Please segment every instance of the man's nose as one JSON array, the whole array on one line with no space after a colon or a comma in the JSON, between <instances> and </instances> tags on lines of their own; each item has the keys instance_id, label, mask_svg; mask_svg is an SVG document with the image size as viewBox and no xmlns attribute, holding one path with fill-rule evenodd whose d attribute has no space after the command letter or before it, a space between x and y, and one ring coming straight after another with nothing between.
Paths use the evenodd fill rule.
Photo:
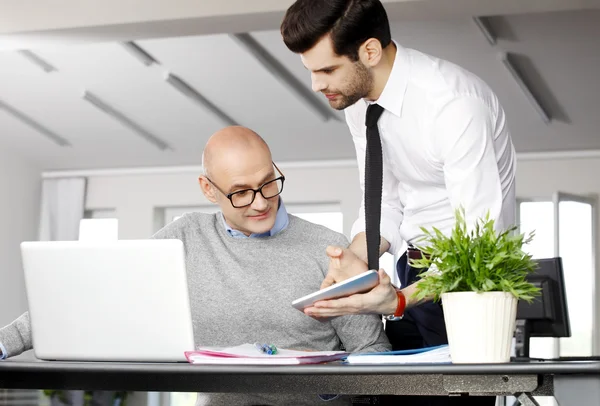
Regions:
<instances>
[{"instance_id":1,"label":"man's nose","mask_svg":"<svg viewBox=\"0 0 600 406\"><path fill-rule=\"evenodd\" d=\"M326 86L324 82L318 78L313 74L311 78L312 84L312 90L315 92L320 92L326 88Z\"/></svg>"},{"instance_id":2,"label":"man's nose","mask_svg":"<svg viewBox=\"0 0 600 406\"><path fill-rule=\"evenodd\" d=\"M257 211L262 211L266 209L268 205L268 201L264 198L260 192L256 192L255 198L252 204L252 208Z\"/></svg>"}]
</instances>

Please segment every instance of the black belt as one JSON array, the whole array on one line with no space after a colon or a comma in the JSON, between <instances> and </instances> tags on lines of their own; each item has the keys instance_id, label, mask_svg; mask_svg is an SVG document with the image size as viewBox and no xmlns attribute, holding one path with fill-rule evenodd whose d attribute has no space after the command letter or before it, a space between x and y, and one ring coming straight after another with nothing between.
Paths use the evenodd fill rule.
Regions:
<instances>
[{"instance_id":1,"label":"black belt","mask_svg":"<svg viewBox=\"0 0 600 406\"><path fill-rule=\"evenodd\" d=\"M419 260L423 258L424 254L418 249L412 246L409 246L407 250L407 257L410 259L415 260Z\"/></svg>"}]
</instances>

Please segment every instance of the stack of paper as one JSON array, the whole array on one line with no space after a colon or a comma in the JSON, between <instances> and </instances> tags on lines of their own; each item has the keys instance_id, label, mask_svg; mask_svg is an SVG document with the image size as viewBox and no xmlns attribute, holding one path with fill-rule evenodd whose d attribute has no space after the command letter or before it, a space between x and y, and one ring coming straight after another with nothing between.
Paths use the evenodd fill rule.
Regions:
<instances>
[{"instance_id":1,"label":"stack of paper","mask_svg":"<svg viewBox=\"0 0 600 406\"><path fill-rule=\"evenodd\" d=\"M286 365L309 364L328 362L338 360L346 357L349 353L342 351L301 351L277 348L277 354L269 355L264 353L257 349L254 344L244 344L239 346L223 348L224 347L200 347L195 351L190 351L185 353L187 360L193 364L225 364L234 365L238 364L265 365Z\"/></svg>"},{"instance_id":2,"label":"stack of paper","mask_svg":"<svg viewBox=\"0 0 600 406\"><path fill-rule=\"evenodd\" d=\"M348 364L402 364L425 363L451 363L450 351L448 345L417 349L382 352L375 353L353 354L347 357Z\"/></svg>"}]
</instances>

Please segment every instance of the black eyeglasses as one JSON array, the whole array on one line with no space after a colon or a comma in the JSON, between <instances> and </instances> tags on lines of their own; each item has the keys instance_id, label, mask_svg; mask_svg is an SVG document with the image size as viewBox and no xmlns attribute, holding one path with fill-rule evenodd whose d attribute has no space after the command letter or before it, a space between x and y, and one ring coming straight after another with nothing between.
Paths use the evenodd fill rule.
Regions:
<instances>
[{"instance_id":1,"label":"black eyeglasses","mask_svg":"<svg viewBox=\"0 0 600 406\"><path fill-rule=\"evenodd\" d=\"M218 190L229 199L234 208L242 208L251 205L255 199L256 193L260 193L265 199L269 199L278 195L282 192L285 179L285 177L278 167L273 163L274 166L280 174L281 176L265 183L256 189L244 189L230 193L226 193L222 190L213 182L209 178L205 176L208 181Z\"/></svg>"}]
</instances>

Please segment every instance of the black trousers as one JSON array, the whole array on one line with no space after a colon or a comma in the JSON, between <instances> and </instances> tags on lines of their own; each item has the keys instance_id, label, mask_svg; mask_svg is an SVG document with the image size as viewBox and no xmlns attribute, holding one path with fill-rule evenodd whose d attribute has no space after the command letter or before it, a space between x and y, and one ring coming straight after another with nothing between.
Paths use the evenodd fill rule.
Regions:
<instances>
[{"instance_id":1,"label":"black trousers","mask_svg":"<svg viewBox=\"0 0 600 406\"><path fill-rule=\"evenodd\" d=\"M444 344L448 344L442 309L438 303L428 303L408 310L403 319L395 322L386 321L386 334L392 345L393 350L411 349ZM379 404L384 405L419 406L494 406L496 397L492 396L459 396L455 397L441 396L399 396L385 395L379 397ZM402 286L406 286L418 280L418 271L408 265L405 253L399 260L396 267Z\"/></svg>"}]
</instances>

